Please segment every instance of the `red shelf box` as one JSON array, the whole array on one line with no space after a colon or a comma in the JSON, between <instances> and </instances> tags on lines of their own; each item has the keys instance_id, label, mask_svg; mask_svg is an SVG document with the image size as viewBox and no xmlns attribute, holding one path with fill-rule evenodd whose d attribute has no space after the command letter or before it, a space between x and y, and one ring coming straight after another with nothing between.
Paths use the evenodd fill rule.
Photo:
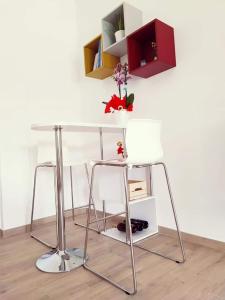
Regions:
<instances>
[{"instance_id":1,"label":"red shelf box","mask_svg":"<svg viewBox=\"0 0 225 300\"><path fill-rule=\"evenodd\" d=\"M155 18L154 20L145 25L131 34L127 37L128 57L129 73L139 77L147 78L167 70L176 66L175 46L174 41L174 29L170 26Z\"/></svg>"}]
</instances>

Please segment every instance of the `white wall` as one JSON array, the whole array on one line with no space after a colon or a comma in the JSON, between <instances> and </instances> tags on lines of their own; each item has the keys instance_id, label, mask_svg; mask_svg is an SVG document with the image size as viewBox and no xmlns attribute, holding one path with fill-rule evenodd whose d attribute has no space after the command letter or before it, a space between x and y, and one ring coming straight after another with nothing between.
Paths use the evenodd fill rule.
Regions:
<instances>
[{"instance_id":1,"label":"white wall","mask_svg":"<svg viewBox=\"0 0 225 300\"><path fill-rule=\"evenodd\" d=\"M28 223L32 186L32 176L35 157L34 146L36 135L29 130L30 123L55 120L76 121L104 121L102 100L107 100L117 90L113 81L110 77L103 81L85 78L83 74L83 59L82 46L101 32L100 19L121 2L110 0L83 1L79 0L57 1L0 0L0 33L1 38L0 57L0 101L1 170L3 213L2 227L6 229ZM224 227L225 221L223 214L225 210L224 157L225 139L223 71L225 66L224 48L225 44L225 2L221 0L214 1L142 0L129 2L143 11L144 23L156 17L169 24L175 28L177 67L148 79L133 78L129 84L129 90L135 92L135 109L133 116L163 119L163 143L165 150L165 160L168 164L181 227L184 231L219 240L225 241ZM42 172L38 191L41 199L37 217L53 214L52 196L52 183L47 172ZM173 227L168 208L168 201L161 174L157 171L155 181L157 187L154 192L159 196L158 215L161 225ZM98 144L97 136L92 135L88 145L89 151L91 141L94 149ZM79 202L86 193L85 182L83 182ZM116 137L113 136L107 153L111 153ZM72 142L78 145L86 143L77 138ZM69 206L69 197L66 197L67 206ZM89 155L95 154L94 150Z\"/></svg>"},{"instance_id":2,"label":"white wall","mask_svg":"<svg viewBox=\"0 0 225 300\"><path fill-rule=\"evenodd\" d=\"M1 164L1 173L3 205L3 222L2 227L5 229L22 225L29 222L29 216L32 187L32 179L35 157L33 149L37 135L30 130L31 123L38 122L47 122L55 120L65 120L69 121L81 119L79 90L77 84L77 73L76 66L79 59L79 50L77 46L76 23L76 5L74 1L66 1L24 0L20 1L14 0L0 0L0 34L1 38L0 57L0 108ZM53 204L54 200L51 187L50 179L44 188L39 192L39 196L46 209L42 211L43 215L53 214L54 205L48 205L47 199Z\"/></svg>"},{"instance_id":3,"label":"white wall","mask_svg":"<svg viewBox=\"0 0 225 300\"><path fill-rule=\"evenodd\" d=\"M3 208L2 193L2 189L1 180L2 176L0 174L0 231L3 227ZM0 170L1 168L1 160L0 162Z\"/></svg>"}]
</instances>

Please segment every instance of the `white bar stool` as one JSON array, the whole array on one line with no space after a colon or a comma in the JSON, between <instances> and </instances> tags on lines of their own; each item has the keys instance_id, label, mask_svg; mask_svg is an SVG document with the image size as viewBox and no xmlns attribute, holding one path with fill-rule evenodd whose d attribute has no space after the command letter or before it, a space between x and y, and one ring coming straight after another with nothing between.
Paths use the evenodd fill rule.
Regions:
<instances>
[{"instance_id":1,"label":"white bar stool","mask_svg":"<svg viewBox=\"0 0 225 300\"><path fill-rule=\"evenodd\" d=\"M38 145L37 150L37 164L35 168L34 177L33 189L32 204L31 214L30 231L30 236L39 242L50 248L54 249L58 246L53 246L39 238L33 234L34 212L36 193L37 173L40 168L52 168L54 173L54 178L55 188L56 190L56 175L55 150L53 145L47 143ZM72 213L72 217L75 225L81 226L86 228L86 226L75 221L75 214L74 210L76 209L87 208L89 204L84 205L76 207L74 205L73 179L72 168L76 166L84 166L89 187L90 187L88 170L86 162L74 162L70 161L69 149L65 146L63 149L63 164L65 168L69 168L70 180L71 199ZM98 218L93 197L91 201L91 206L93 207L96 221ZM100 232L99 224L97 220L97 230L90 228L93 230Z\"/></svg>"},{"instance_id":2,"label":"white bar stool","mask_svg":"<svg viewBox=\"0 0 225 300\"><path fill-rule=\"evenodd\" d=\"M181 259L175 259L157 252L150 250L138 245L134 245L149 252L179 263L185 262L185 254L180 232L176 213L168 175L165 163L161 161L163 154L160 138L161 128L161 123L162 122L148 119L135 119L128 122L126 134L126 149L129 157L123 161L92 161L92 170L90 187L89 206L87 221L86 235L85 238L84 261L84 267L88 270L120 289L131 295L137 293L137 285L135 265L133 247L134 247L131 227L129 194L128 179L128 170L134 168L149 168L150 178L152 175L152 166L156 166L160 165L163 167L166 179L170 200L177 231L177 235L181 252ZM119 167L123 168L125 197L126 231L127 244L130 248L132 275L132 289L128 289L124 287L102 274L89 267L87 264L87 259L88 237L89 227L93 222L90 221L91 203L95 173L96 168L100 166ZM104 221L116 215L112 215L105 217L97 220ZM124 215L124 212L119 213Z\"/></svg>"}]
</instances>

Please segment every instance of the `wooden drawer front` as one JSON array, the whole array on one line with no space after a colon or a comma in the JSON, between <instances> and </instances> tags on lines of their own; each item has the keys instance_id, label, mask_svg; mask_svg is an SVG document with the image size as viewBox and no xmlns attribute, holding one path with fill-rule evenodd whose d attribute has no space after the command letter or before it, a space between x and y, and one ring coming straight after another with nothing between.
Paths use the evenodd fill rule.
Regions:
<instances>
[{"instance_id":1,"label":"wooden drawer front","mask_svg":"<svg viewBox=\"0 0 225 300\"><path fill-rule=\"evenodd\" d=\"M147 188L146 181L130 180L129 181L129 190L130 200L132 200L143 197L147 196Z\"/></svg>"}]
</instances>

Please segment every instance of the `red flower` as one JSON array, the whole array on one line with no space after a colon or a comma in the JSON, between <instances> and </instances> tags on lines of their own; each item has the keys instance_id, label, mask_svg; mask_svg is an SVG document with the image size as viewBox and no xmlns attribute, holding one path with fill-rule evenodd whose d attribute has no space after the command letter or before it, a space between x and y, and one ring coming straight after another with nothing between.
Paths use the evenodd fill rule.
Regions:
<instances>
[{"instance_id":1,"label":"red flower","mask_svg":"<svg viewBox=\"0 0 225 300\"><path fill-rule=\"evenodd\" d=\"M124 109L126 109L126 101L125 97L122 99L121 99L114 94L111 98L111 99L106 105L105 109L105 113L109 113L111 112L111 108L115 110Z\"/></svg>"}]
</instances>

